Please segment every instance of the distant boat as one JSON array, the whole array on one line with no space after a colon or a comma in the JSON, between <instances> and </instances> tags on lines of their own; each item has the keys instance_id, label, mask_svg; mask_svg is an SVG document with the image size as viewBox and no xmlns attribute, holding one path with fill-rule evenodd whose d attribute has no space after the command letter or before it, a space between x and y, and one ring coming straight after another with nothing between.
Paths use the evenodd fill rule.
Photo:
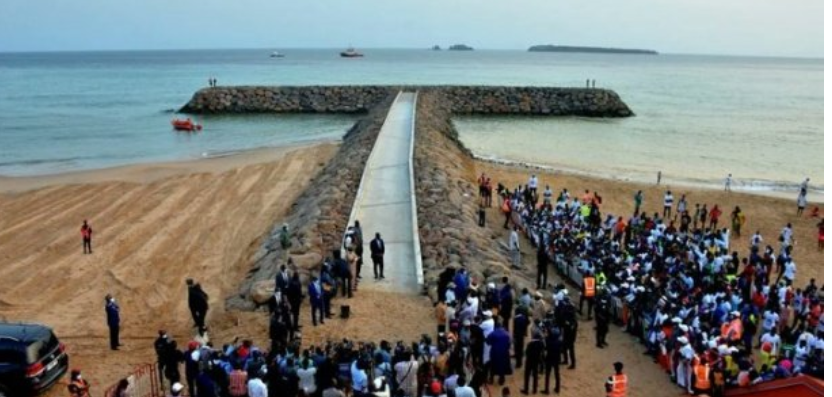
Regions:
<instances>
[{"instance_id":1,"label":"distant boat","mask_svg":"<svg viewBox=\"0 0 832 397\"><path fill-rule=\"evenodd\" d=\"M276 52L272 52L270 56L272 58L281 58L285 57L285 55L279 52L275 51Z\"/></svg>"},{"instance_id":2,"label":"distant boat","mask_svg":"<svg viewBox=\"0 0 832 397\"><path fill-rule=\"evenodd\" d=\"M339 56L347 58L353 58L361 57L365 56L361 53L356 51L353 47L350 47L346 50L341 52Z\"/></svg>"},{"instance_id":3,"label":"distant boat","mask_svg":"<svg viewBox=\"0 0 832 397\"><path fill-rule=\"evenodd\" d=\"M441 51L441 47L438 45L434 45L432 48L433 51Z\"/></svg>"},{"instance_id":4,"label":"distant boat","mask_svg":"<svg viewBox=\"0 0 832 397\"><path fill-rule=\"evenodd\" d=\"M174 129L178 131L200 131L203 127L199 124L195 123L189 118L184 120L178 119L172 119L171 123Z\"/></svg>"}]
</instances>

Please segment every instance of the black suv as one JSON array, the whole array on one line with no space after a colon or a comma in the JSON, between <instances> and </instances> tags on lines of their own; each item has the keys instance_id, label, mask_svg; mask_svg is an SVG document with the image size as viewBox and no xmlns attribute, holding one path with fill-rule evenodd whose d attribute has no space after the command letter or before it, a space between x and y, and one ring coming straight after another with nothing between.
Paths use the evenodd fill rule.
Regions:
<instances>
[{"instance_id":1,"label":"black suv","mask_svg":"<svg viewBox=\"0 0 832 397\"><path fill-rule=\"evenodd\" d=\"M50 328L42 325L17 323L6 323L0 322L0 397L13 397L34 395L48 388L56 382L66 373L68 366L68 356L65 351L64 345L60 343Z\"/></svg>"}]
</instances>

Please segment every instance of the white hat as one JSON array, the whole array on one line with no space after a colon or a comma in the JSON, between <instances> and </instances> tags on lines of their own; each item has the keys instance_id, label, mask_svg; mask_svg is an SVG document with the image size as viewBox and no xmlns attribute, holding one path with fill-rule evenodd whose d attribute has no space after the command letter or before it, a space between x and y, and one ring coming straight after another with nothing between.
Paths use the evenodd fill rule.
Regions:
<instances>
[{"instance_id":1,"label":"white hat","mask_svg":"<svg viewBox=\"0 0 832 397\"><path fill-rule=\"evenodd\" d=\"M536 292L535 293L535 297L538 298L543 298L543 294L539 291L538 291Z\"/></svg>"},{"instance_id":2,"label":"white hat","mask_svg":"<svg viewBox=\"0 0 832 397\"><path fill-rule=\"evenodd\" d=\"M728 345L721 345L717 347L718 354L721 356L725 356L729 354L729 348L726 346Z\"/></svg>"},{"instance_id":3,"label":"white hat","mask_svg":"<svg viewBox=\"0 0 832 397\"><path fill-rule=\"evenodd\" d=\"M730 314L735 317L739 317L740 316L740 312L738 311L734 311Z\"/></svg>"},{"instance_id":4,"label":"white hat","mask_svg":"<svg viewBox=\"0 0 832 397\"><path fill-rule=\"evenodd\" d=\"M683 344L681 345L685 345L689 344L689 340L685 337L683 336L678 338L679 343Z\"/></svg>"},{"instance_id":5,"label":"white hat","mask_svg":"<svg viewBox=\"0 0 832 397\"><path fill-rule=\"evenodd\" d=\"M728 347L728 352L731 353L735 353L739 352L739 349L736 347L730 347L729 349Z\"/></svg>"},{"instance_id":6,"label":"white hat","mask_svg":"<svg viewBox=\"0 0 832 397\"><path fill-rule=\"evenodd\" d=\"M491 282L492 283L488 283L487 286L488 289L496 289L496 287L495 283Z\"/></svg>"},{"instance_id":7,"label":"white hat","mask_svg":"<svg viewBox=\"0 0 832 397\"><path fill-rule=\"evenodd\" d=\"M178 383L174 383L171 387L171 391L174 393L178 393L181 392L184 388L184 386L180 383L176 382Z\"/></svg>"},{"instance_id":8,"label":"white hat","mask_svg":"<svg viewBox=\"0 0 832 397\"><path fill-rule=\"evenodd\" d=\"M491 318L493 315L492 311L488 310L489 311L484 311L483 314L486 318Z\"/></svg>"},{"instance_id":9,"label":"white hat","mask_svg":"<svg viewBox=\"0 0 832 397\"><path fill-rule=\"evenodd\" d=\"M689 326L683 324L679 326L679 327L681 331L687 333L689 330Z\"/></svg>"},{"instance_id":10,"label":"white hat","mask_svg":"<svg viewBox=\"0 0 832 397\"><path fill-rule=\"evenodd\" d=\"M469 326L471 325L471 321L468 319L467 319L463 321L463 326Z\"/></svg>"}]
</instances>

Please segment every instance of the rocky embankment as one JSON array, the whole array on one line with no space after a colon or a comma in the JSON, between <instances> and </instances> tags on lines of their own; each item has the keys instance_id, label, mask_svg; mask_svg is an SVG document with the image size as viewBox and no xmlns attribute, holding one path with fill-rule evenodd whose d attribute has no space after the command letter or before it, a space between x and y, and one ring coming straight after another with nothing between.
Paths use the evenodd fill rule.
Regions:
<instances>
[{"instance_id":1,"label":"rocky embankment","mask_svg":"<svg viewBox=\"0 0 832 397\"><path fill-rule=\"evenodd\" d=\"M511 275L516 288L533 287L531 278L511 270L508 255L501 246L502 236L496 235L489 228L477 226L478 188L471 180L471 176L476 174L474 159L459 141L451 121L449 98L438 92L422 92L418 98L414 160L414 172L420 235L426 293L436 302L436 289L439 276L448 266L456 268L465 266L479 283L498 281L504 276Z\"/></svg>"},{"instance_id":2,"label":"rocky embankment","mask_svg":"<svg viewBox=\"0 0 832 397\"><path fill-rule=\"evenodd\" d=\"M366 113L395 91L392 87L380 86L231 86L225 87L206 88L196 92L190 101L179 112L196 114L227 113Z\"/></svg>"},{"instance_id":3,"label":"rocky embankment","mask_svg":"<svg viewBox=\"0 0 832 397\"><path fill-rule=\"evenodd\" d=\"M628 117L634 114L614 91L603 89L541 87L463 86L309 86L283 87L252 86L248 87L221 87L201 89L180 111L186 113L204 114L219 113L366 113L384 99L402 89L445 96L445 104L452 113L467 114L494 114L605 117Z\"/></svg>"},{"instance_id":4,"label":"rocky embankment","mask_svg":"<svg viewBox=\"0 0 832 397\"><path fill-rule=\"evenodd\" d=\"M274 289L274 278L282 264L291 258L305 286L312 269L317 269L323 258L329 255L331 250L340 246L341 238L348 220L365 165L394 97L394 93L379 100L375 107L346 134L341 146L335 156L314 179L293 205L291 212L285 219L276 220L273 231L268 235L255 256L252 267L237 293L227 299L227 308L235 310L250 310L265 302L272 296ZM282 250L279 239L281 229L284 222L290 228L292 247L286 251Z\"/></svg>"}]
</instances>

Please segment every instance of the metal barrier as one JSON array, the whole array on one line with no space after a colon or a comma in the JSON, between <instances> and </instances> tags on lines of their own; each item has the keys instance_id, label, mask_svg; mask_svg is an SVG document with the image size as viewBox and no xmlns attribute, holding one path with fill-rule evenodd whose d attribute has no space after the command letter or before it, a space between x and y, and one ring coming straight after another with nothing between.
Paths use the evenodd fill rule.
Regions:
<instances>
[{"instance_id":1,"label":"metal barrier","mask_svg":"<svg viewBox=\"0 0 832 397\"><path fill-rule=\"evenodd\" d=\"M131 397L164 397L165 393L161 389L159 382L157 365L155 364L146 364L138 366L131 374L126 377L128 381L129 385L127 389L127 394ZM104 392L104 397L117 397L116 390L118 386L118 382L110 387Z\"/></svg>"}]
</instances>

